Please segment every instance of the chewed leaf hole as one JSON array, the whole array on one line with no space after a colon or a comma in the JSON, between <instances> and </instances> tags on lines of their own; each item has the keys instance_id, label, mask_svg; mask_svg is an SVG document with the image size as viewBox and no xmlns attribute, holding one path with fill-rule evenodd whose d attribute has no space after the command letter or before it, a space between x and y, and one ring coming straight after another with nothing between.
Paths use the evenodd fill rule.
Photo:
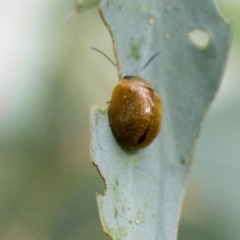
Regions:
<instances>
[{"instance_id":1,"label":"chewed leaf hole","mask_svg":"<svg viewBox=\"0 0 240 240\"><path fill-rule=\"evenodd\" d=\"M189 39L194 46L200 49L206 49L209 45L210 41L210 37L208 33L206 31L199 29L195 29L191 31L188 34Z\"/></svg>"}]
</instances>

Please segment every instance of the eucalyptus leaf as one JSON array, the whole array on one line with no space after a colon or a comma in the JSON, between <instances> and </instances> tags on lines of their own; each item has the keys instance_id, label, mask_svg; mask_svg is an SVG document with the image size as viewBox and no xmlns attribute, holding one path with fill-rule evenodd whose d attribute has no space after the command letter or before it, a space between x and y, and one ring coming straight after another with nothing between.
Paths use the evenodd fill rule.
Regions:
<instances>
[{"instance_id":1,"label":"eucalyptus leaf","mask_svg":"<svg viewBox=\"0 0 240 240\"><path fill-rule=\"evenodd\" d=\"M101 221L104 231L115 240L144 240L148 239L171 240L176 239L182 201L197 139L199 134L202 121L217 91L224 68L230 39L230 27L219 14L213 1L209 0L154 0L145 1L141 0L103 0L100 5L100 12L112 36L119 75L119 79L124 75L138 75L152 84L162 98L163 108L163 121L160 133L153 143L145 149L136 151L130 150L116 137L109 126L108 113L108 107L101 108L96 106L91 109L91 128L92 142L91 146L92 162L96 165L106 184L106 191L105 196L97 195L97 199ZM161 53L147 68L140 72L141 68L155 52Z\"/></svg>"}]
</instances>

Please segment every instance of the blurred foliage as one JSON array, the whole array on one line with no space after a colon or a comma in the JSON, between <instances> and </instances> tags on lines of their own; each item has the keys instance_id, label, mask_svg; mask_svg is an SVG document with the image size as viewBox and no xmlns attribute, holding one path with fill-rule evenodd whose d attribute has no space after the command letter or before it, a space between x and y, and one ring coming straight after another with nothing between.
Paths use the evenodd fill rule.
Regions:
<instances>
[{"instance_id":1,"label":"blurred foliage","mask_svg":"<svg viewBox=\"0 0 240 240\"><path fill-rule=\"evenodd\" d=\"M117 71L108 61L92 51L90 47L97 47L114 59L111 40L109 34L104 26L96 8L81 14L76 13L64 21L74 8L74 2L54 0L50 1L29 1L19 2L15 0L4 1L0 1L1 11L0 23L1 43L0 51L2 58L0 62L1 74L0 86L1 92L0 103L0 184L0 239L6 240L49 239L99 239L109 239L102 231L96 205L95 192L104 193L104 184L97 171L89 162L89 104L104 105L109 100L112 89L117 82ZM240 209L239 191L230 186L238 186L239 180L232 175L238 176L240 171L239 154L231 155L234 149L225 147L234 145L239 150L239 133L239 127L232 128L239 125L239 98L235 97L239 85L236 79L239 74L240 33L239 2L218 0L219 6L224 14L233 24L233 43L224 81L219 94L204 124L189 185L184 205L179 234L179 239L202 239L215 240L228 239L237 240L239 235L238 231L239 215L236 209ZM217 156L206 154L221 152L221 148L228 153L220 162ZM214 143L217 139L221 139L220 145L211 145L212 150L207 143ZM225 118L223 125L216 123ZM235 165L229 166L233 159ZM219 135L223 128L227 130ZM220 167L219 163L226 164ZM220 194L226 193L225 197ZM224 140L222 136L227 136Z\"/></svg>"}]
</instances>

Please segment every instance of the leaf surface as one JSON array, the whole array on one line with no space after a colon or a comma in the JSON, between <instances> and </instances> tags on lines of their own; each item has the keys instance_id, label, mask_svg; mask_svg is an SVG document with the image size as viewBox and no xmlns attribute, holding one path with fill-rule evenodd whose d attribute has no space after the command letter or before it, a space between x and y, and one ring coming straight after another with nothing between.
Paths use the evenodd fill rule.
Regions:
<instances>
[{"instance_id":1,"label":"leaf surface","mask_svg":"<svg viewBox=\"0 0 240 240\"><path fill-rule=\"evenodd\" d=\"M101 222L105 232L115 240L144 240L148 239L173 240L177 238L177 230L183 196L190 167L192 163L194 149L202 121L207 110L217 91L224 68L229 44L230 29L228 24L221 18L213 2L209 0L163 0L159 1L125 0L103 0L100 5L100 12L112 36L119 75L138 75L151 83L162 98L163 108L163 123L160 133L154 142L145 149L137 151L130 151L114 135L109 125L107 108L93 107L91 111L91 127L92 143L91 148L92 160L99 170L106 184L106 196L97 195L97 199ZM147 68L140 72L142 67L155 52L161 53Z\"/></svg>"}]
</instances>

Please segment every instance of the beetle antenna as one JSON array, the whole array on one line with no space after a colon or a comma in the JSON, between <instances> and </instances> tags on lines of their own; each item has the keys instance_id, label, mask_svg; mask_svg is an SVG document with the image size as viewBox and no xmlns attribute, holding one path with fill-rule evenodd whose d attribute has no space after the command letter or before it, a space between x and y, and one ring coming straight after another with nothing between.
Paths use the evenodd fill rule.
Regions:
<instances>
[{"instance_id":1,"label":"beetle antenna","mask_svg":"<svg viewBox=\"0 0 240 240\"><path fill-rule=\"evenodd\" d=\"M143 71L149 64L159 53L160 52L158 52L154 54L147 62L141 69L139 72L139 73Z\"/></svg>"},{"instance_id":2,"label":"beetle antenna","mask_svg":"<svg viewBox=\"0 0 240 240\"><path fill-rule=\"evenodd\" d=\"M100 53L104 56L116 67L116 64L104 53L98 49L92 47L91 49L92 49Z\"/></svg>"}]
</instances>

